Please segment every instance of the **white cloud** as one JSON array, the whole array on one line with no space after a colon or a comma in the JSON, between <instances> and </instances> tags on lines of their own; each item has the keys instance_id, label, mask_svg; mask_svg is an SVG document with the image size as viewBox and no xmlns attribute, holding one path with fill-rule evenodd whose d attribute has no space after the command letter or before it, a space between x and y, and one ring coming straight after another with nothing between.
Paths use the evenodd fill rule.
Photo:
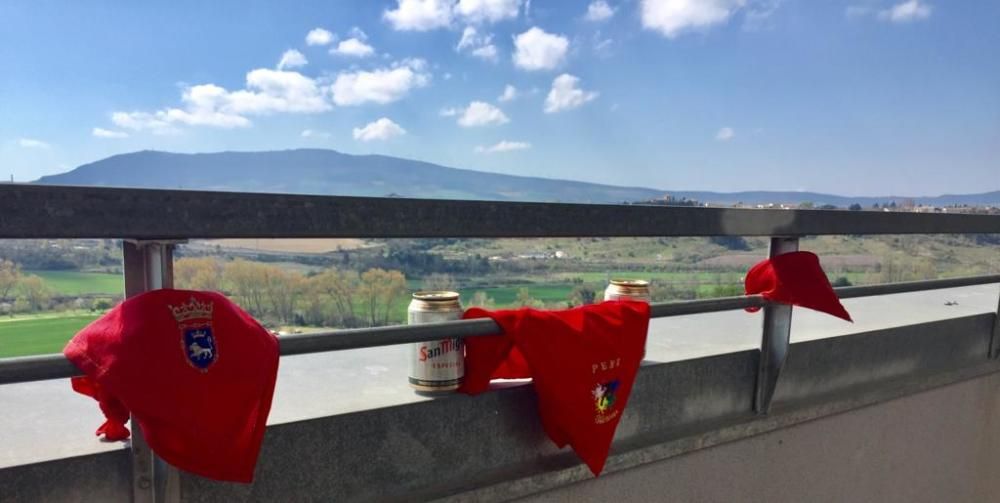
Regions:
<instances>
[{"instance_id":1,"label":"white cloud","mask_svg":"<svg viewBox=\"0 0 1000 503\"><path fill-rule=\"evenodd\" d=\"M447 27L451 24L452 16L452 0L397 0L397 8L383 11L383 18L391 24L395 30L410 31L424 31Z\"/></svg>"},{"instance_id":2,"label":"white cloud","mask_svg":"<svg viewBox=\"0 0 1000 503\"><path fill-rule=\"evenodd\" d=\"M281 71L266 69L257 69L248 73L246 79L246 89L228 94L227 106L222 107L235 113L264 114L277 112L308 113L322 112L331 108L316 81L297 72Z\"/></svg>"},{"instance_id":3,"label":"white cloud","mask_svg":"<svg viewBox=\"0 0 1000 503\"><path fill-rule=\"evenodd\" d=\"M118 139L125 138L129 137L128 133L119 131L115 131L96 127L92 129L92 135L99 138Z\"/></svg>"},{"instance_id":4,"label":"white cloud","mask_svg":"<svg viewBox=\"0 0 1000 503\"><path fill-rule=\"evenodd\" d=\"M129 112L116 112L112 114L112 122L122 128L139 131L149 131L155 134L167 134L177 132L175 125L206 126L225 128L248 127L252 123L245 115L265 115L273 113L314 113L329 110L331 106L314 80L297 72L267 69L254 69L246 75L246 89L231 92L215 84L204 84L187 87L182 94L183 108L167 108L152 113L139 111Z\"/></svg>"},{"instance_id":5,"label":"white cloud","mask_svg":"<svg viewBox=\"0 0 1000 503\"><path fill-rule=\"evenodd\" d=\"M444 108L439 111L439 115L443 117L450 117L458 115L462 110L454 108Z\"/></svg>"},{"instance_id":6,"label":"white cloud","mask_svg":"<svg viewBox=\"0 0 1000 503\"><path fill-rule=\"evenodd\" d=\"M185 90L182 96L182 101L187 105L184 109L172 108L156 112L156 117L168 123L180 123L193 126L208 126L226 128L247 127L251 125L251 121L234 110L230 103L231 95L225 88L211 84L204 84L190 87ZM244 97L239 100L241 104L250 100ZM237 91L243 94L247 91Z\"/></svg>"},{"instance_id":7,"label":"white cloud","mask_svg":"<svg viewBox=\"0 0 1000 503\"><path fill-rule=\"evenodd\" d=\"M473 23L477 23L488 22L492 23L507 19L517 18L521 0L460 0L455 7L455 14Z\"/></svg>"},{"instance_id":8,"label":"white cloud","mask_svg":"<svg viewBox=\"0 0 1000 503\"><path fill-rule=\"evenodd\" d=\"M397 124L387 118L384 117L368 124L362 128L353 128L353 135L354 139L362 141L387 140L393 137L406 134L405 130Z\"/></svg>"},{"instance_id":9,"label":"white cloud","mask_svg":"<svg viewBox=\"0 0 1000 503\"><path fill-rule=\"evenodd\" d=\"M606 20L610 18L614 15L615 11L605 0L596 0L589 3L585 18L587 21L598 22Z\"/></svg>"},{"instance_id":10,"label":"white cloud","mask_svg":"<svg viewBox=\"0 0 1000 503\"><path fill-rule=\"evenodd\" d=\"M494 153L499 153L527 149L531 148L531 144L527 142L515 141L509 141L503 140L496 144L488 147L478 146L475 148L475 152L480 153L485 153L489 154Z\"/></svg>"},{"instance_id":11,"label":"white cloud","mask_svg":"<svg viewBox=\"0 0 1000 503\"><path fill-rule=\"evenodd\" d=\"M527 70L546 70L555 68L564 61L570 43L566 37L550 34L537 27L533 27L528 30L514 37L515 51L513 55L514 64L518 67Z\"/></svg>"},{"instance_id":12,"label":"white cloud","mask_svg":"<svg viewBox=\"0 0 1000 503\"><path fill-rule=\"evenodd\" d=\"M506 85L502 94L498 98L498 102L507 102L511 101L515 99L519 96L518 90L511 84Z\"/></svg>"},{"instance_id":13,"label":"white cloud","mask_svg":"<svg viewBox=\"0 0 1000 503\"><path fill-rule=\"evenodd\" d=\"M367 41L368 37L366 33L358 26L355 26L350 29L348 33L351 37L356 38L363 41Z\"/></svg>"},{"instance_id":14,"label":"white cloud","mask_svg":"<svg viewBox=\"0 0 1000 503\"><path fill-rule=\"evenodd\" d=\"M331 87L334 103L341 106L360 105L369 102L384 104L394 102L406 96L411 89L426 86L430 79L430 75L426 71L426 62L418 59L400 61L392 67L366 71L343 72L339 74Z\"/></svg>"},{"instance_id":15,"label":"white cloud","mask_svg":"<svg viewBox=\"0 0 1000 503\"><path fill-rule=\"evenodd\" d=\"M594 35L593 40L593 50L595 55L602 58L608 57L613 53L614 40L610 38L603 38L601 32L597 31Z\"/></svg>"},{"instance_id":16,"label":"white cloud","mask_svg":"<svg viewBox=\"0 0 1000 503\"><path fill-rule=\"evenodd\" d=\"M930 5L923 3L919 0L909 0L895 5L891 8L880 11L878 15L879 19L889 21L895 23L902 23L920 20L930 17L932 9Z\"/></svg>"},{"instance_id":17,"label":"white cloud","mask_svg":"<svg viewBox=\"0 0 1000 503\"><path fill-rule=\"evenodd\" d=\"M28 138L20 138L16 141L18 145L23 148L44 149L48 149L51 147L50 144L40 140Z\"/></svg>"},{"instance_id":18,"label":"white cloud","mask_svg":"<svg viewBox=\"0 0 1000 503\"><path fill-rule=\"evenodd\" d=\"M331 135L327 132L319 131L310 129L306 129L301 132L300 136L304 138L329 138Z\"/></svg>"},{"instance_id":19,"label":"white cloud","mask_svg":"<svg viewBox=\"0 0 1000 503\"><path fill-rule=\"evenodd\" d=\"M493 34L480 34L475 27L469 26L463 30L462 36L456 47L456 51L460 52L467 51L474 56L484 60L496 62L497 58L497 51L496 47L492 42Z\"/></svg>"},{"instance_id":20,"label":"white cloud","mask_svg":"<svg viewBox=\"0 0 1000 503\"><path fill-rule=\"evenodd\" d=\"M307 45L311 46L318 45L328 45L334 41L334 35L329 31L322 28L316 28L307 33L306 40Z\"/></svg>"},{"instance_id":21,"label":"white cloud","mask_svg":"<svg viewBox=\"0 0 1000 503\"><path fill-rule=\"evenodd\" d=\"M722 127L717 133L715 137L716 140L725 142L730 140L735 137L735 131L730 127Z\"/></svg>"},{"instance_id":22,"label":"white cloud","mask_svg":"<svg viewBox=\"0 0 1000 503\"><path fill-rule=\"evenodd\" d=\"M641 19L644 28L657 31L669 38L674 38L687 31L705 29L713 25L726 22L733 13L746 4L746 0L642 0L641 11Z\"/></svg>"},{"instance_id":23,"label":"white cloud","mask_svg":"<svg viewBox=\"0 0 1000 503\"><path fill-rule=\"evenodd\" d=\"M488 103L480 101L473 101L463 110L446 109L441 112L443 116L459 115L457 122L461 127L474 127L490 125L499 125L509 122L509 118L497 107Z\"/></svg>"},{"instance_id":24,"label":"white cloud","mask_svg":"<svg viewBox=\"0 0 1000 503\"><path fill-rule=\"evenodd\" d=\"M370 56L374 54L374 48L358 38L352 38L340 41L337 47L330 50L330 53L339 55L363 58Z\"/></svg>"},{"instance_id":25,"label":"white cloud","mask_svg":"<svg viewBox=\"0 0 1000 503\"><path fill-rule=\"evenodd\" d=\"M580 79L569 74L561 74L553 80L551 89L546 98L544 108L544 113L553 113L561 111L574 109L598 97L598 92L585 91L577 87Z\"/></svg>"},{"instance_id":26,"label":"white cloud","mask_svg":"<svg viewBox=\"0 0 1000 503\"><path fill-rule=\"evenodd\" d=\"M112 123L119 127L136 131L149 131L155 134L172 134L179 131L167 121L164 117L160 117L161 113L151 113L139 111L133 111L131 112L116 112L112 113L111 118Z\"/></svg>"},{"instance_id":27,"label":"white cloud","mask_svg":"<svg viewBox=\"0 0 1000 503\"><path fill-rule=\"evenodd\" d=\"M293 68L305 66L308 62L304 55L297 50L291 49L283 53L277 67L278 70L283 70L286 68Z\"/></svg>"},{"instance_id":28,"label":"white cloud","mask_svg":"<svg viewBox=\"0 0 1000 503\"><path fill-rule=\"evenodd\" d=\"M784 0L756 0L747 4L742 27L746 31L754 32L771 29L773 26L772 16L782 4Z\"/></svg>"}]
</instances>

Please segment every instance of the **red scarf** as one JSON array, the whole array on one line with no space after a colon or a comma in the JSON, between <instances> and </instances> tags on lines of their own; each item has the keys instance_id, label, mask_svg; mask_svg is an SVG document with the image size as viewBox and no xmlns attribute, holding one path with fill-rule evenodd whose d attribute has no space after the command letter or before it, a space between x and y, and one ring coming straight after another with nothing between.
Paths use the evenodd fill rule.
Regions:
<instances>
[{"instance_id":1,"label":"red scarf","mask_svg":"<svg viewBox=\"0 0 1000 503\"><path fill-rule=\"evenodd\" d=\"M745 290L747 295L760 294L767 300L804 307L823 312L848 321L852 321L851 317L840 301L821 267L817 256L811 252L800 251L781 254L761 262L752 267L747 274L745 281ZM752 312L760 309L760 307L746 309Z\"/></svg>"},{"instance_id":2,"label":"red scarf","mask_svg":"<svg viewBox=\"0 0 1000 503\"><path fill-rule=\"evenodd\" d=\"M545 311L530 309L487 311L476 308L466 311L464 319L490 317L500 325L504 335L466 338L466 376L460 391L470 394L480 393L488 389L490 379L532 377L537 392L542 423L547 434L560 448L569 444L596 476L603 470L615 431L628 400L644 349L649 319L649 307L646 303L614 301L560 311Z\"/></svg>"},{"instance_id":3,"label":"red scarf","mask_svg":"<svg viewBox=\"0 0 1000 503\"><path fill-rule=\"evenodd\" d=\"M64 355L87 375L71 381L74 390L97 399L107 420L96 432L110 440L122 440L130 435L125 425L130 413L140 426L151 449L168 463L186 471L217 480L251 482L271 405L279 357L277 339L237 306L218 293L172 290L157 290L128 299L77 333L64 349Z\"/></svg>"}]
</instances>

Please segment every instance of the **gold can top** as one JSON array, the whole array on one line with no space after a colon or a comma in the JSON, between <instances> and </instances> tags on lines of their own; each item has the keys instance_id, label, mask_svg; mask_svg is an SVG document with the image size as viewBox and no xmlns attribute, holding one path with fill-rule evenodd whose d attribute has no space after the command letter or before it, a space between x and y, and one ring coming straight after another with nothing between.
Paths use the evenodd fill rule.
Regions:
<instances>
[{"instance_id":1,"label":"gold can top","mask_svg":"<svg viewBox=\"0 0 1000 503\"><path fill-rule=\"evenodd\" d=\"M427 302L453 302L458 300L460 295L459 293L451 291L419 291L412 294L412 298L415 300Z\"/></svg>"},{"instance_id":2,"label":"gold can top","mask_svg":"<svg viewBox=\"0 0 1000 503\"><path fill-rule=\"evenodd\" d=\"M649 282L645 280L633 279L611 279L610 282L613 285L621 287L641 289L649 287Z\"/></svg>"}]
</instances>

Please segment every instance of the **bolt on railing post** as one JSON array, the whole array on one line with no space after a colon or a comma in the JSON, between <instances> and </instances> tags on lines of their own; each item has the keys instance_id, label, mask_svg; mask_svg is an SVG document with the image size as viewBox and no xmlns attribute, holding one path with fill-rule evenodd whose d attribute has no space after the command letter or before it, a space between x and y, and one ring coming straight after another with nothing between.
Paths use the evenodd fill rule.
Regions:
<instances>
[{"instance_id":1,"label":"bolt on railing post","mask_svg":"<svg viewBox=\"0 0 1000 503\"><path fill-rule=\"evenodd\" d=\"M765 414L769 411L780 373L787 357L789 346L792 315L792 305L781 304L764 306L762 336L754 399L754 410L759 414ZM785 253L798 251L799 243L797 237L772 237L770 241L769 258Z\"/></svg>"},{"instance_id":2,"label":"bolt on railing post","mask_svg":"<svg viewBox=\"0 0 1000 503\"><path fill-rule=\"evenodd\" d=\"M173 249L175 241L132 241L124 240L122 244L123 250L123 269L126 299L151 290L173 287ZM129 421L132 430L131 443L132 475L132 502L137 503L174 503L180 501L179 486L179 474L175 468L171 467L153 453L146 442L139 425L134 421Z\"/></svg>"}]
</instances>

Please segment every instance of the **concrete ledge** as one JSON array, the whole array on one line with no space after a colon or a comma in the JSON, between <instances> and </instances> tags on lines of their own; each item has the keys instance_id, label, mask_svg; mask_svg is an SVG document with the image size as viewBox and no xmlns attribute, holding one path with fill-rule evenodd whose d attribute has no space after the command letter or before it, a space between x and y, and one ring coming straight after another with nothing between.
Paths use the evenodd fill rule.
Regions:
<instances>
[{"instance_id":1,"label":"concrete ledge","mask_svg":"<svg viewBox=\"0 0 1000 503\"><path fill-rule=\"evenodd\" d=\"M223 484L186 474L181 475L180 488L183 501L264 501L285 500L408 501L433 499L499 501L533 494L593 478L569 450L557 450L541 430L532 386L523 384L474 397L456 396L270 426L253 485ZM643 366L604 473L611 474L697 450L745 438L971 378L1000 371L1000 363L985 358L995 314L982 314L793 344L778 387L771 416L755 416L751 411L758 352L754 350ZM65 494L107 494L117 485L116 499L128 498L128 465L114 460L127 459L125 453L109 453L0 470L0 487L25 486L35 491L0 500L62 500ZM109 478L108 470L119 470L109 482L89 492L94 479ZM104 455L103 461L87 461Z\"/></svg>"},{"instance_id":2,"label":"concrete ledge","mask_svg":"<svg viewBox=\"0 0 1000 503\"><path fill-rule=\"evenodd\" d=\"M56 503L129 501L131 484L131 461L127 450L118 451L68 458L47 462L0 469L0 502L49 502Z\"/></svg>"}]
</instances>

